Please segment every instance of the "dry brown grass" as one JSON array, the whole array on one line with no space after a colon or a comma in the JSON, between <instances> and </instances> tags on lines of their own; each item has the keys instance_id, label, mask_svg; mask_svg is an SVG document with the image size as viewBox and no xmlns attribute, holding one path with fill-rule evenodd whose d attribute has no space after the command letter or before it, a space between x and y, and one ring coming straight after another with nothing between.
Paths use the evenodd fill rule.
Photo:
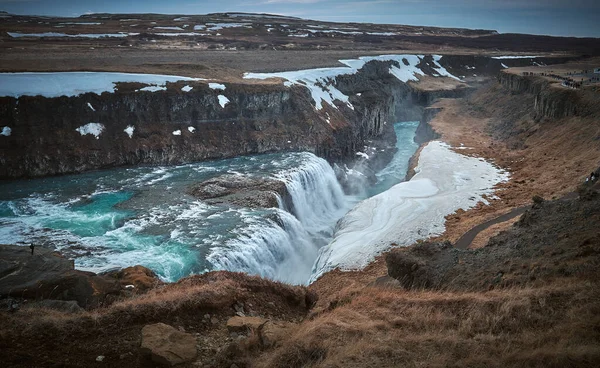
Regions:
<instances>
[{"instance_id":1,"label":"dry brown grass","mask_svg":"<svg viewBox=\"0 0 600 368\"><path fill-rule=\"evenodd\" d=\"M421 291L408 291L393 289L366 288L346 304L304 323L275 350L263 356L257 363L257 367L424 367L454 366L459 367L495 367L512 366L535 367L596 366L600 361L600 347L597 343L600 338L599 323L600 293L597 285L573 279L538 288L520 288L480 293Z\"/></svg>"}]
</instances>

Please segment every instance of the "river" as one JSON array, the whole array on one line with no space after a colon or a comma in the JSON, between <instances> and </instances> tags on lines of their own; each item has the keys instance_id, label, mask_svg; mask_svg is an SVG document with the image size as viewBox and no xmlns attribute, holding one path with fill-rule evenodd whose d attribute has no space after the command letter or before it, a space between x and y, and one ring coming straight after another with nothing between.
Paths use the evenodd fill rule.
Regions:
<instances>
[{"instance_id":1,"label":"river","mask_svg":"<svg viewBox=\"0 0 600 368\"><path fill-rule=\"evenodd\" d=\"M0 182L0 243L27 245L31 243L54 248L75 259L75 268L95 272L141 264L153 270L165 281L175 281L186 276L214 270L240 271L294 284L305 284L309 279L320 249L331 241L336 222L359 201L387 190L404 179L410 158L418 146L412 141L418 122L403 122L394 124L398 150L390 163L377 176L377 183L356 195L345 195L331 167L325 160L306 152L259 155L175 166L119 168L58 177ZM294 202L295 214L290 214L282 208L256 209L209 205L185 193L188 186L224 174L250 174L284 181Z\"/></svg>"}]
</instances>

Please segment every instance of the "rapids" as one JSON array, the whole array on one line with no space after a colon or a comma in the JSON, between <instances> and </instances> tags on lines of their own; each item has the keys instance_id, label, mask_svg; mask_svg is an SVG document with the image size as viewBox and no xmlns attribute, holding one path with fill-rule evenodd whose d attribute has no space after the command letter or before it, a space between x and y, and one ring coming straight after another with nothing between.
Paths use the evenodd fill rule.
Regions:
<instances>
[{"instance_id":1,"label":"rapids","mask_svg":"<svg viewBox=\"0 0 600 368\"><path fill-rule=\"evenodd\" d=\"M333 169L325 160L305 152L269 154L167 167L141 167L112 169L58 177L0 182L0 243L26 245L30 243L54 248L75 259L76 268L96 272L140 264L150 268L166 281L175 281L184 276L220 269L245 272L295 284L307 283L320 249L331 241L335 225L358 201L384 191L404 178L409 159L418 146L412 142L417 122L395 123L399 149L391 163L377 175L378 182L359 196L346 195L337 180ZM251 175L274 178L284 182L293 200L294 210L291 214L284 208L257 209L209 205L184 193L189 185L226 173Z\"/></svg>"}]
</instances>

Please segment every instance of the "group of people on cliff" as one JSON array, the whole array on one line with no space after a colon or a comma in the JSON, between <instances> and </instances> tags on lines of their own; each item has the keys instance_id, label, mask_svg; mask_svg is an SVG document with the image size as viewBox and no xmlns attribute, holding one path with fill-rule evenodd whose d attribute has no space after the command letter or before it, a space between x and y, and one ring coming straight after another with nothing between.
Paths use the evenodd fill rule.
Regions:
<instances>
[{"instance_id":1,"label":"group of people on cliff","mask_svg":"<svg viewBox=\"0 0 600 368\"><path fill-rule=\"evenodd\" d=\"M523 76L542 76L552 78L561 81L562 86L570 88L577 89L581 88L584 83L593 83L600 82L600 77L593 76L587 79L583 78L579 81L577 81L570 77L566 77L558 74L541 72L542 73L527 72L523 72ZM567 75L585 74L583 70L581 73L567 73Z\"/></svg>"}]
</instances>

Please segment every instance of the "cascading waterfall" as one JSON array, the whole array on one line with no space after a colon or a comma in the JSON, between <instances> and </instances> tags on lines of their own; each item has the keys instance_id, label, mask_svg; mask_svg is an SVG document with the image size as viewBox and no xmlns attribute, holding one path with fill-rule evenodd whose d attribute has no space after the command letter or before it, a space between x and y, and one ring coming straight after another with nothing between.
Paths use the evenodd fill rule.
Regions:
<instances>
[{"instance_id":1,"label":"cascading waterfall","mask_svg":"<svg viewBox=\"0 0 600 368\"><path fill-rule=\"evenodd\" d=\"M255 274L272 279L294 284L305 284L310 275L312 265L318 253L318 248L312 241L310 235L293 215L283 210L276 210L277 220L268 219L266 223L248 225L236 238L231 240L223 247L213 248L207 259L215 269L238 271Z\"/></svg>"},{"instance_id":2,"label":"cascading waterfall","mask_svg":"<svg viewBox=\"0 0 600 368\"><path fill-rule=\"evenodd\" d=\"M336 178L333 170L326 161L309 153L301 153L301 165L291 169L282 171L273 175L285 183L293 202L294 214L287 212L283 201L278 197L280 209L273 215L277 219L268 219L266 223L253 223L243 229L241 234L228 242L224 248L214 248L206 259L217 269L236 270L294 284L305 284L310 277L314 261L317 257L319 248L326 244L332 233L335 221L345 213L352 204L351 197L346 196Z\"/></svg>"},{"instance_id":3,"label":"cascading waterfall","mask_svg":"<svg viewBox=\"0 0 600 368\"><path fill-rule=\"evenodd\" d=\"M311 270L320 250L331 240L336 223L360 198L345 195L331 166L324 160L309 152L260 155L167 167L146 167L120 168L59 177L0 183L0 242L25 245L31 243L60 250L65 256L74 258L76 269L97 272L139 264L154 270L164 281L175 281L188 275L217 270L241 271L295 284L306 284L311 276ZM191 185L208 180L216 176L236 173L277 179L285 183L289 196L286 200L279 199L279 208L248 208L224 205L211 205L186 194ZM402 134L412 141L413 127ZM384 187L389 184L384 174L381 179ZM399 159L407 162L409 156Z\"/></svg>"},{"instance_id":4,"label":"cascading waterfall","mask_svg":"<svg viewBox=\"0 0 600 368\"><path fill-rule=\"evenodd\" d=\"M302 153L304 159L298 167L274 175L285 183L293 201L295 215L305 228L314 236L322 238L330 237L332 229L332 224L346 212L348 211L352 204L352 199L344 194L343 190L337 179L334 171L326 161L310 153Z\"/></svg>"}]
</instances>

